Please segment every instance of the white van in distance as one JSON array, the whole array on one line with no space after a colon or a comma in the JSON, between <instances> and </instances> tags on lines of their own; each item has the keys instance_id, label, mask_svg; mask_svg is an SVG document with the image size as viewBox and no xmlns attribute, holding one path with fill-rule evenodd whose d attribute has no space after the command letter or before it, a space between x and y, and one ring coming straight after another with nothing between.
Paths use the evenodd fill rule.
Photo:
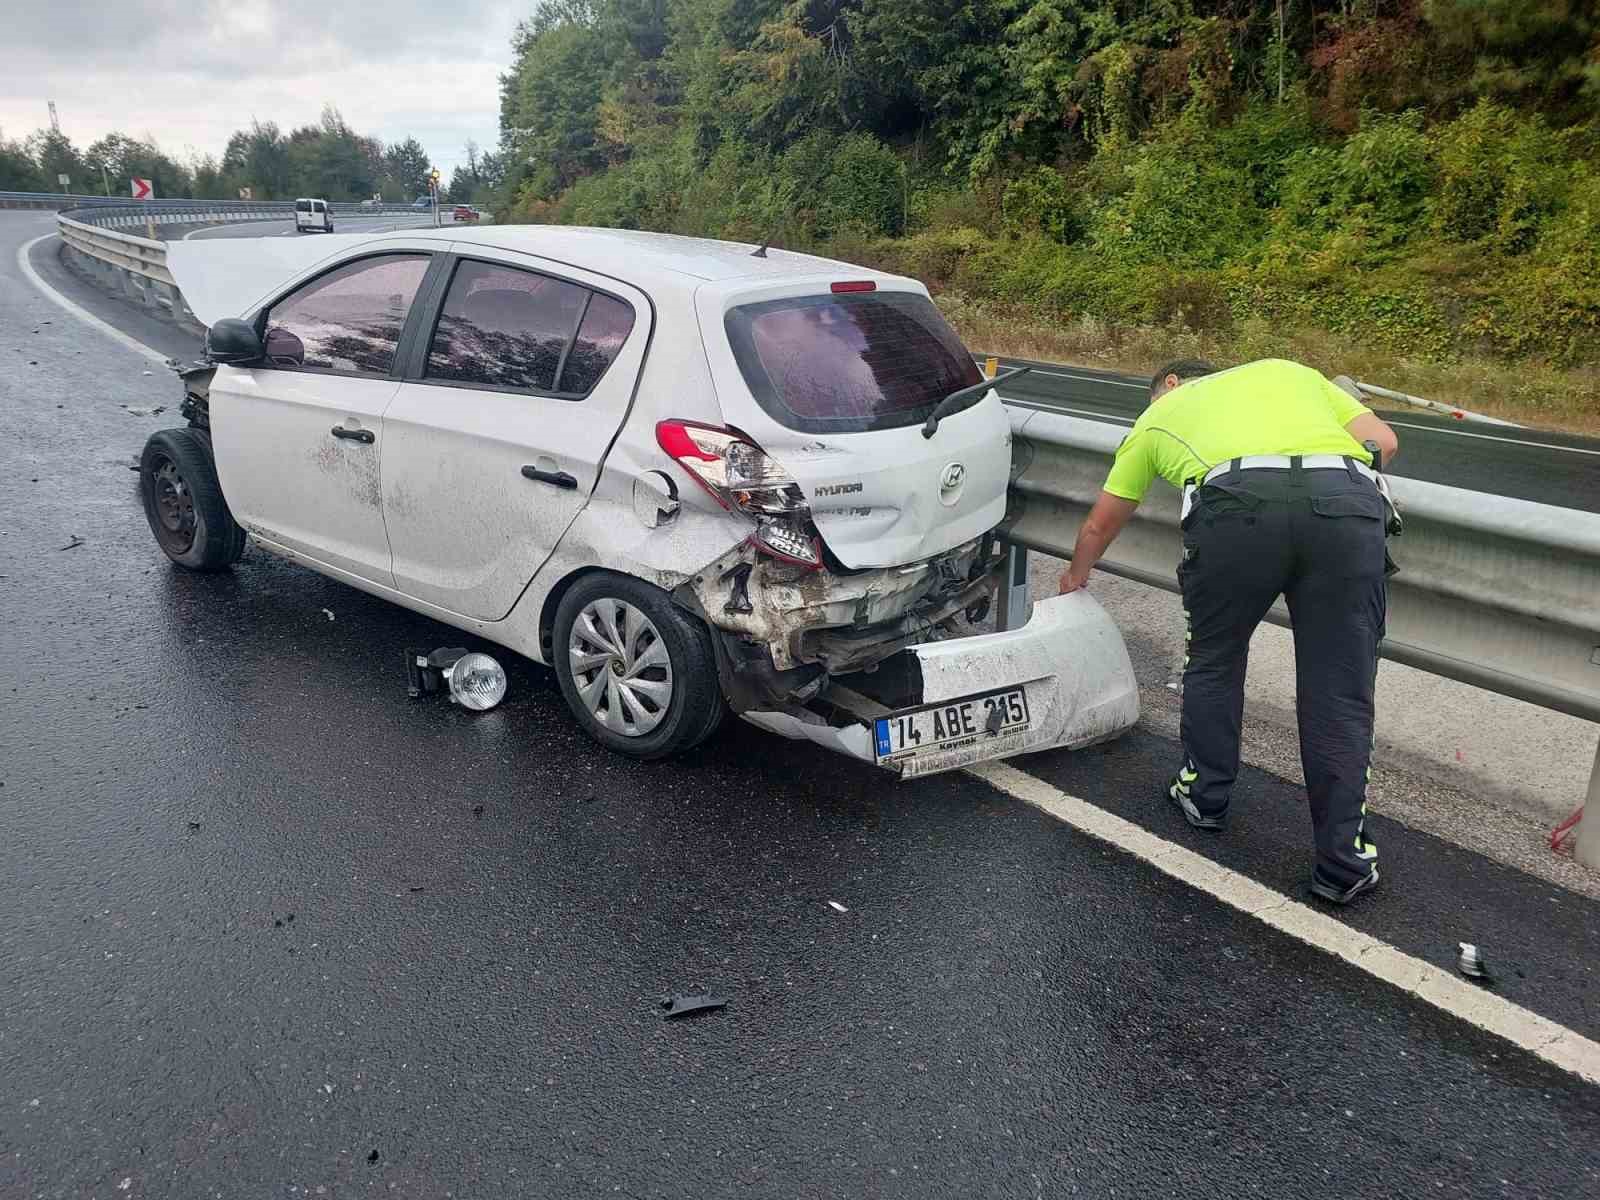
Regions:
<instances>
[{"instance_id":1,"label":"white van in distance","mask_svg":"<svg viewBox=\"0 0 1600 1200\"><path fill-rule=\"evenodd\" d=\"M1010 415L919 282L827 259L739 244L608 229L514 226L411 230L321 242L175 241L167 260L192 310L209 324L208 364L185 373L189 426L152 435L140 472L150 528L169 559L191 569L225 569L251 543L551 666L575 720L600 744L640 759L662 758L704 741L728 713L910 776L1049 747L1084 745L1120 734L1138 719L1138 690L1120 632L1086 592L1039 601L1021 629L981 632L1000 577L1012 440Z\"/></svg>"},{"instance_id":2,"label":"white van in distance","mask_svg":"<svg viewBox=\"0 0 1600 1200\"><path fill-rule=\"evenodd\" d=\"M295 201L295 226L297 232L316 230L332 233L334 229L332 213L326 201L314 198L300 198Z\"/></svg>"}]
</instances>

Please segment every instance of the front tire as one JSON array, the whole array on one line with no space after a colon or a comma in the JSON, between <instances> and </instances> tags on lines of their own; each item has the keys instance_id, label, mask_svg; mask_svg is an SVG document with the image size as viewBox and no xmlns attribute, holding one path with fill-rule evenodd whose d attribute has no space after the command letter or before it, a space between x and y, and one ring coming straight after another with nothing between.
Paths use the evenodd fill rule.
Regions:
<instances>
[{"instance_id":1,"label":"front tire","mask_svg":"<svg viewBox=\"0 0 1600 1200\"><path fill-rule=\"evenodd\" d=\"M246 540L245 533L234 520L222 494L208 439L200 432L186 427L155 432L147 441L140 458L140 484L144 510L157 543L172 562L189 570L214 571L226 569L242 557Z\"/></svg>"},{"instance_id":2,"label":"front tire","mask_svg":"<svg viewBox=\"0 0 1600 1200\"><path fill-rule=\"evenodd\" d=\"M615 752L649 762L698 746L715 731L725 712L710 634L704 625L675 605L664 591L630 577L607 572L589 575L573 585L559 604L553 629L553 664L563 696L578 723L591 738Z\"/></svg>"}]
</instances>

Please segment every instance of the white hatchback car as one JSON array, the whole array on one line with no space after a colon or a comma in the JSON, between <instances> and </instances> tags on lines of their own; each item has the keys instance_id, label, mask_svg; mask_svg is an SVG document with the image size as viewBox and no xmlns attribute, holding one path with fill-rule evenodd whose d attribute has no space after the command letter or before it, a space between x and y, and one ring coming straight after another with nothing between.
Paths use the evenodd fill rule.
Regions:
<instances>
[{"instance_id":1,"label":"white hatchback car","mask_svg":"<svg viewBox=\"0 0 1600 1200\"><path fill-rule=\"evenodd\" d=\"M1119 734L1138 719L1137 689L1121 634L1086 593L1039 602L1021 629L974 633L997 587L1013 435L1007 411L917 281L801 254L630 231L530 226L395 232L315 244L271 240L174 242L168 261L192 309L209 323L209 364L186 372L188 427L152 435L141 460L144 501L154 535L174 563L203 570L235 562L246 541L550 665L576 721L598 742L632 757L658 758L700 743L730 711L774 732L815 742L909 776L1050 746L1080 746Z\"/></svg>"}]
</instances>

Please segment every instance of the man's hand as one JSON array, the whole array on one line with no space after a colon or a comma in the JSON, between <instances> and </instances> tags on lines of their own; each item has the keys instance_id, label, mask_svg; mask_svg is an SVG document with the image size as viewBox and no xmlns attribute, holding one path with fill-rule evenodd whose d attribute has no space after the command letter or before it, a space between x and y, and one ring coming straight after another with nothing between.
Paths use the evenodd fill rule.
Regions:
<instances>
[{"instance_id":1,"label":"man's hand","mask_svg":"<svg viewBox=\"0 0 1600 1200\"><path fill-rule=\"evenodd\" d=\"M1137 502L1123 499L1103 490L1079 530L1070 564L1060 579L1061 595L1088 587L1090 571L1136 510Z\"/></svg>"}]
</instances>

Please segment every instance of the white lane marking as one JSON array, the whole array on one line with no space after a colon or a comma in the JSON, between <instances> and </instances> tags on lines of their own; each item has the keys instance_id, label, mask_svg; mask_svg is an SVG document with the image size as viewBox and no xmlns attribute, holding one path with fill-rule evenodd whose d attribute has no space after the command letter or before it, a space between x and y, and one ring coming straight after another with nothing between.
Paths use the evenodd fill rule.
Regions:
<instances>
[{"instance_id":1,"label":"white lane marking","mask_svg":"<svg viewBox=\"0 0 1600 1200\"><path fill-rule=\"evenodd\" d=\"M1576 447L1504 437L1488 434L1475 433L1453 428L1419 425L1397 421L1389 421L1392 426L1429 432L1453 435L1538 448L1596 456L1600 456L1600 449Z\"/></svg>"},{"instance_id":2,"label":"white lane marking","mask_svg":"<svg viewBox=\"0 0 1600 1200\"><path fill-rule=\"evenodd\" d=\"M1600 1044L1582 1035L1346 925L1332 917L1200 855L1004 763L988 762L966 770L994 787L1076 829L1109 844L1274 929L1336 957L1438 1009L1508 1041L1547 1062L1592 1083L1600 1083Z\"/></svg>"},{"instance_id":3,"label":"white lane marking","mask_svg":"<svg viewBox=\"0 0 1600 1200\"><path fill-rule=\"evenodd\" d=\"M18 268L31 284L47 298L88 326L92 327L129 349L156 363L166 366L168 356L141 342L111 325L75 303L51 287L32 267L29 257L32 248L45 240L58 237L56 233L49 233L29 241L19 248L17 255Z\"/></svg>"}]
</instances>

